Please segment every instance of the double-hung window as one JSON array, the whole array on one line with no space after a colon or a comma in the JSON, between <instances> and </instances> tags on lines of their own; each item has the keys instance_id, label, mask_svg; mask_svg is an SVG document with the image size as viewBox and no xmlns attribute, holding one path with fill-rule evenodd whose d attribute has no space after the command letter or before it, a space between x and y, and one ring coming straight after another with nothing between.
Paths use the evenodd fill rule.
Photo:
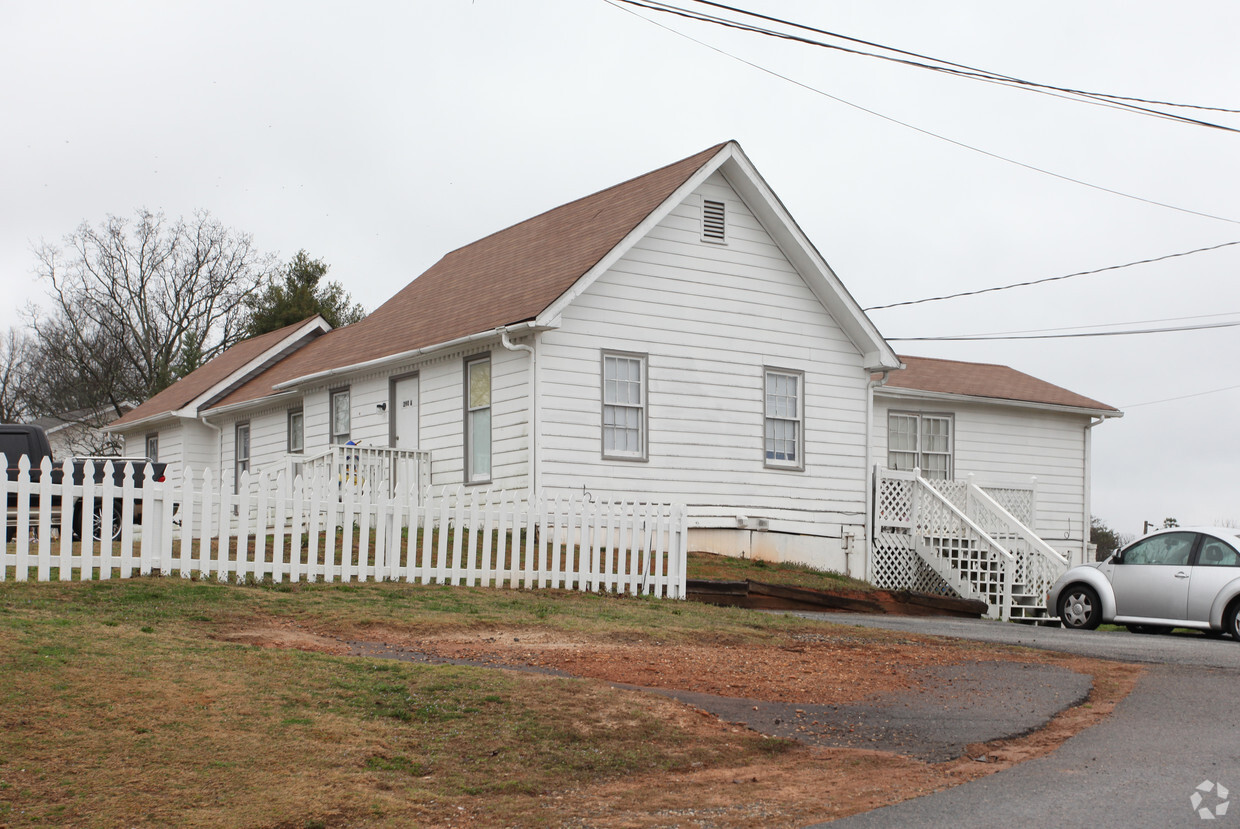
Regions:
<instances>
[{"instance_id":1,"label":"double-hung window","mask_svg":"<svg viewBox=\"0 0 1240 829\"><path fill-rule=\"evenodd\" d=\"M771 369L766 369L764 375L765 395L765 465L772 467L804 469L803 390L803 374L799 372Z\"/></svg>"},{"instance_id":2,"label":"double-hung window","mask_svg":"<svg viewBox=\"0 0 1240 829\"><path fill-rule=\"evenodd\" d=\"M302 409L296 409L288 411L287 422L287 451L291 454L301 454L304 450L304 414Z\"/></svg>"},{"instance_id":3,"label":"double-hung window","mask_svg":"<svg viewBox=\"0 0 1240 829\"><path fill-rule=\"evenodd\" d=\"M235 460L234 493L239 492L242 476L250 470L251 444L251 428L249 423L240 423L235 427Z\"/></svg>"},{"instance_id":4,"label":"double-hung window","mask_svg":"<svg viewBox=\"0 0 1240 829\"><path fill-rule=\"evenodd\" d=\"M350 439L351 429L351 406L350 389L333 390L330 394L330 411L331 445L340 445L347 444Z\"/></svg>"},{"instance_id":5,"label":"double-hung window","mask_svg":"<svg viewBox=\"0 0 1240 829\"><path fill-rule=\"evenodd\" d=\"M491 362L488 354L465 361L465 444L466 482L484 482L492 480L492 435Z\"/></svg>"},{"instance_id":6,"label":"double-hung window","mask_svg":"<svg viewBox=\"0 0 1240 829\"><path fill-rule=\"evenodd\" d=\"M628 460L644 460L646 456L646 356L604 352L602 356L602 439L603 457Z\"/></svg>"},{"instance_id":7,"label":"double-hung window","mask_svg":"<svg viewBox=\"0 0 1240 829\"><path fill-rule=\"evenodd\" d=\"M951 415L933 414L891 413L889 417L888 440L888 465L890 469L908 471L918 467L926 478L950 479L952 475L952 419Z\"/></svg>"},{"instance_id":8,"label":"double-hung window","mask_svg":"<svg viewBox=\"0 0 1240 829\"><path fill-rule=\"evenodd\" d=\"M159 440L158 433L155 433L146 435L145 440L145 457L152 462L158 462L159 448Z\"/></svg>"}]
</instances>

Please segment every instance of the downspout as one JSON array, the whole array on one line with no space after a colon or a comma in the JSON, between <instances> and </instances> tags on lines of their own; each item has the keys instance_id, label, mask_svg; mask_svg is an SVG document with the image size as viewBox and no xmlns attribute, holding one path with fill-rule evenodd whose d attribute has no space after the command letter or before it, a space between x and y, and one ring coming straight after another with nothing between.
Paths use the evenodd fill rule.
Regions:
<instances>
[{"instance_id":1,"label":"downspout","mask_svg":"<svg viewBox=\"0 0 1240 829\"><path fill-rule=\"evenodd\" d=\"M197 419L206 426L214 430L217 434L217 463L215 466L215 475L217 480L222 480L223 469L222 468L223 446L223 428L212 423L208 419L206 415L200 415ZM182 453L184 457L184 449Z\"/></svg>"},{"instance_id":2,"label":"downspout","mask_svg":"<svg viewBox=\"0 0 1240 829\"><path fill-rule=\"evenodd\" d=\"M873 430L874 408L874 390L886 384L889 378L890 369L884 369L877 380L871 378L867 383L867 391L865 417L865 470L863 478L865 482L865 513L863 522L864 532L864 567L861 578L868 581L870 577L869 568L872 561L873 507L874 486L873 471ZM846 574L852 576L848 551L845 551Z\"/></svg>"},{"instance_id":3,"label":"downspout","mask_svg":"<svg viewBox=\"0 0 1240 829\"><path fill-rule=\"evenodd\" d=\"M1106 418L1100 417L1086 425L1084 433L1084 506L1082 541L1081 564L1087 563L1092 522L1092 429L1103 422ZM1074 563L1069 561L1070 565Z\"/></svg>"},{"instance_id":4,"label":"downspout","mask_svg":"<svg viewBox=\"0 0 1240 829\"><path fill-rule=\"evenodd\" d=\"M528 408L528 498L532 500L537 489L538 430L536 418L537 414L536 397L536 370L537 366L536 349L530 344L515 344L510 340L508 329L499 329L501 345L509 351L526 351L529 355L528 388L527 394ZM538 335L534 334L535 343Z\"/></svg>"}]
</instances>

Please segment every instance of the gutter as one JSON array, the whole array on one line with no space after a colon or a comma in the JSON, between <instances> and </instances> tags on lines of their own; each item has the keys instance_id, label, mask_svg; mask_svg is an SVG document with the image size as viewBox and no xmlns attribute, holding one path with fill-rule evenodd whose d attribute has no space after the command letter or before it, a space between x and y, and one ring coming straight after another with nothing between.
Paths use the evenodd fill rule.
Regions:
<instances>
[{"instance_id":1,"label":"gutter","mask_svg":"<svg viewBox=\"0 0 1240 829\"><path fill-rule=\"evenodd\" d=\"M483 340L492 339L499 334L539 330L536 321L527 321L480 332L448 341L377 358L365 362L351 364L314 373L283 382L272 387L277 391L286 391L300 386L312 384L346 374L351 374L411 360L437 352L447 350Z\"/></svg>"},{"instance_id":2,"label":"gutter","mask_svg":"<svg viewBox=\"0 0 1240 829\"><path fill-rule=\"evenodd\" d=\"M208 413L212 416L224 415L248 408L253 408L258 405L269 405L285 399L297 397L294 391L286 391L224 406L210 408L203 411L201 416L205 417ZM192 419L194 415L181 415Z\"/></svg>"}]
</instances>

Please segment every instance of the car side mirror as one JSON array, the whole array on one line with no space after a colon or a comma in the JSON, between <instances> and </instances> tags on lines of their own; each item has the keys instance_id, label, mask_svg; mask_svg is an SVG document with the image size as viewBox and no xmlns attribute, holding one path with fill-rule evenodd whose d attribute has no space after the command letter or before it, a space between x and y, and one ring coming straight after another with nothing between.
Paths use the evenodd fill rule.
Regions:
<instances>
[{"instance_id":1,"label":"car side mirror","mask_svg":"<svg viewBox=\"0 0 1240 829\"><path fill-rule=\"evenodd\" d=\"M1121 551L1117 551L1109 558L1109 563L1114 564L1123 564L1123 554Z\"/></svg>"}]
</instances>

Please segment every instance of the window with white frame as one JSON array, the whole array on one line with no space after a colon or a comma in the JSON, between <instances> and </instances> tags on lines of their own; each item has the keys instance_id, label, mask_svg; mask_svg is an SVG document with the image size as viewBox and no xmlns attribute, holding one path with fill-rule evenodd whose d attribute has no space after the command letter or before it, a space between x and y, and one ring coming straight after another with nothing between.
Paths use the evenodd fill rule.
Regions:
<instances>
[{"instance_id":1,"label":"window with white frame","mask_svg":"<svg viewBox=\"0 0 1240 829\"><path fill-rule=\"evenodd\" d=\"M907 471L917 468L921 469L923 477L947 479L952 477L953 457L953 422L951 414L890 413L888 432L888 468Z\"/></svg>"},{"instance_id":2,"label":"window with white frame","mask_svg":"<svg viewBox=\"0 0 1240 829\"><path fill-rule=\"evenodd\" d=\"M485 482L491 479L492 422L491 417L491 362L488 354L465 361L465 451L466 473L465 478L467 482Z\"/></svg>"},{"instance_id":3,"label":"window with white frame","mask_svg":"<svg viewBox=\"0 0 1240 829\"><path fill-rule=\"evenodd\" d=\"M351 405L350 390L346 388L332 391L330 397L331 444L336 445L347 444L350 439L351 429Z\"/></svg>"},{"instance_id":4,"label":"window with white frame","mask_svg":"<svg viewBox=\"0 0 1240 829\"><path fill-rule=\"evenodd\" d=\"M235 433L235 459L234 492L239 491L242 475L248 472L250 468L251 446L250 438L251 434L250 423L236 424Z\"/></svg>"},{"instance_id":5,"label":"window with white frame","mask_svg":"<svg viewBox=\"0 0 1240 829\"><path fill-rule=\"evenodd\" d=\"M766 369L765 374L765 462L767 466L804 469L803 446L803 375L799 372L771 369Z\"/></svg>"},{"instance_id":6,"label":"window with white frame","mask_svg":"<svg viewBox=\"0 0 1240 829\"><path fill-rule=\"evenodd\" d=\"M642 355L610 353L604 352L602 356L602 453L605 458L632 460L645 460L646 454L646 357Z\"/></svg>"},{"instance_id":7,"label":"window with white frame","mask_svg":"<svg viewBox=\"0 0 1240 829\"><path fill-rule=\"evenodd\" d=\"M158 433L155 433L146 435L145 440L145 457L153 462L158 462L159 446L159 440Z\"/></svg>"},{"instance_id":8,"label":"window with white frame","mask_svg":"<svg viewBox=\"0 0 1240 829\"><path fill-rule=\"evenodd\" d=\"M291 454L299 454L304 452L304 414L302 409L293 409L288 411L287 422L287 451Z\"/></svg>"}]
</instances>

